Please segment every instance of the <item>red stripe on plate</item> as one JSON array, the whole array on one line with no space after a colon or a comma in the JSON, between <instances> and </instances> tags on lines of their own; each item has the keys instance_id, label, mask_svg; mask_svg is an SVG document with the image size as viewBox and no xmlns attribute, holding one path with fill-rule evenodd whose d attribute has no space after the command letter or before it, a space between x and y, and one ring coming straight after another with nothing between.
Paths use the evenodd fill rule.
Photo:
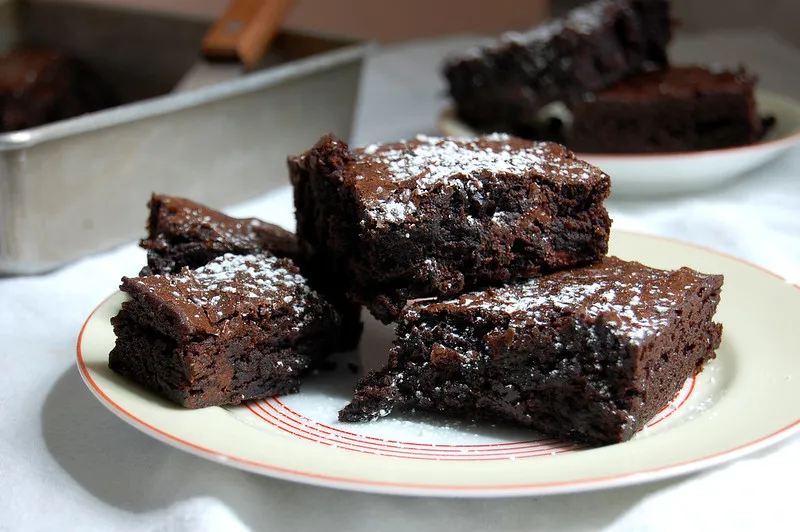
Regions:
<instances>
[{"instance_id":1,"label":"red stripe on plate","mask_svg":"<svg viewBox=\"0 0 800 532\"><path fill-rule=\"evenodd\" d=\"M281 411L268 402L257 402L253 405L271 419L266 419L248 405L248 409L260 418L275 426L279 426L286 431L306 439L312 435L320 443L351 450L375 453L385 455L401 454L405 456L423 457L428 456L433 457L466 459L488 457L503 457L518 456L522 453L553 454L554 451L565 452L586 447L578 444L568 443L523 445L500 450L490 449L486 450L470 448L466 445L462 447L454 445L449 445L441 450L429 447L425 450L418 449L396 444L383 445L379 443L366 442L345 436L341 436L337 439L329 434L315 429L313 421L308 425L294 419L283 417Z\"/></svg>"}]
</instances>

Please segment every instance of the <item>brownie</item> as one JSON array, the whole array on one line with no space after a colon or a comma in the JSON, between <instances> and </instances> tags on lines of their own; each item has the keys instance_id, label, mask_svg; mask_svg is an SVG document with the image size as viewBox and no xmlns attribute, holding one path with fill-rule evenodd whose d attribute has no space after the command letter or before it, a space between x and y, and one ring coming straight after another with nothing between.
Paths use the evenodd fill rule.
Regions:
<instances>
[{"instance_id":1,"label":"brownie","mask_svg":"<svg viewBox=\"0 0 800 532\"><path fill-rule=\"evenodd\" d=\"M296 392L303 372L327 355L337 344L340 325L337 314L331 305L309 287L306 280L290 260L267 255L238 255L226 254L197 269L183 268L177 273L123 279L121 289L131 297L111 321L118 340L109 356L109 367L114 371L182 406L192 408L239 403L243 401Z\"/></svg>"},{"instance_id":2,"label":"brownie","mask_svg":"<svg viewBox=\"0 0 800 532\"><path fill-rule=\"evenodd\" d=\"M112 91L87 65L64 53L46 49L19 48L0 55L0 132L9 132L37 126L113 106L117 103Z\"/></svg>"},{"instance_id":3,"label":"brownie","mask_svg":"<svg viewBox=\"0 0 800 532\"><path fill-rule=\"evenodd\" d=\"M601 445L628 440L672 399L688 378L700 370L704 362L713 358L721 340L722 326L713 322L724 277L717 275L706 275L687 268L667 272L609 256L595 264L497 288L467 293L451 300L417 303L404 310L387 366L364 377L356 387L354 400L339 413L341 421L370 421L395 411L418 409L474 419L481 418L523 426L560 439Z\"/></svg>"},{"instance_id":4,"label":"brownie","mask_svg":"<svg viewBox=\"0 0 800 532\"><path fill-rule=\"evenodd\" d=\"M148 204L150 211L147 230L149 235L141 241L141 247L147 250L148 265L139 273L145 275L176 272L185 266L197 268L226 253L241 255L267 253L292 259L314 288L322 293L338 310L342 319L341 350L352 350L358 345L363 327L360 306L347 300L336 285L328 282L323 266L305 259L309 255L301 249L294 234L279 227L254 218L237 219L184 198L154 194Z\"/></svg>"},{"instance_id":5,"label":"brownie","mask_svg":"<svg viewBox=\"0 0 800 532\"><path fill-rule=\"evenodd\" d=\"M206 264L211 260L226 253L245 254L268 252L279 257L288 257L299 263L301 255L295 234L255 218L237 219L187 199L157 194L153 194L149 203L148 236L139 243L147 252L147 268L142 274L175 272L186 266L193 269Z\"/></svg>"},{"instance_id":6,"label":"brownie","mask_svg":"<svg viewBox=\"0 0 800 532\"><path fill-rule=\"evenodd\" d=\"M735 70L711 69L699 66L680 66L636 75L604 90L587 94L572 105L572 125L567 136L567 144L571 149L584 153L626 153L673 152L716 149L751 144L759 140L764 132L764 125L757 112L754 90L757 80L740 68Z\"/></svg>"},{"instance_id":7,"label":"brownie","mask_svg":"<svg viewBox=\"0 0 800 532\"><path fill-rule=\"evenodd\" d=\"M407 300L453 295L474 287L499 284L550 271L589 263L606 254L611 221L603 204L610 191L610 177L557 144L531 142L498 133L475 139L457 139L420 136L413 140L350 149L346 143L332 136L323 137L309 152L289 159L290 175L294 186L298 240L311 251L315 263L326 265L331 282L337 283L351 300L362 304L385 324L397 319Z\"/></svg>"},{"instance_id":8,"label":"brownie","mask_svg":"<svg viewBox=\"0 0 800 532\"><path fill-rule=\"evenodd\" d=\"M611 85L634 73L668 65L666 48L672 36L669 1L665 0L597 0L570 11L565 17L548 21L526 32L509 32L488 44L473 48L445 62L443 72L460 118L481 131L506 131L522 135L526 131L540 131L540 109L554 101L571 101L587 91L598 90Z\"/></svg>"}]
</instances>

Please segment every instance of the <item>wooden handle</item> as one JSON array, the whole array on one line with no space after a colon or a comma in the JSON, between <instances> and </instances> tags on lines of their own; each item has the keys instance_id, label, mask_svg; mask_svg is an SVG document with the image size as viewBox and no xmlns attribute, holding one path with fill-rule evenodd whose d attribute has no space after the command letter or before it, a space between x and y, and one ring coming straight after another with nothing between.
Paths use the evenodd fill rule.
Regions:
<instances>
[{"instance_id":1,"label":"wooden handle","mask_svg":"<svg viewBox=\"0 0 800 532\"><path fill-rule=\"evenodd\" d=\"M213 59L237 59L243 64L246 70L251 70L262 58L278 31L293 4L293 0L233 0L224 14L214 23L205 36L202 45L203 56Z\"/></svg>"}]
</instances>

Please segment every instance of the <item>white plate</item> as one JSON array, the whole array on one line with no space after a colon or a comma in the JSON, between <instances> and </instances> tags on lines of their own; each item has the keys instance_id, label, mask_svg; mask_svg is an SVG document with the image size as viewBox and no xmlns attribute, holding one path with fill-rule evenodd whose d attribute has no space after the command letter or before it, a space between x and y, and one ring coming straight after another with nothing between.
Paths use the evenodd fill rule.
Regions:
<instances>
[{"instance_id":1,"label":"white plate","mask_svg":"<svg viewBox=\"0 0 800 532\"><path fill-rule=\"evenodd\" d=\"M733 180L758 168L800 143L800 103L790 98L759 89L756 93L759 115L773 115L778 121L767 136L759 142L748 146L706 151L660 154L632 154L614 155L577 153L579 157L593 163L611 176L613 196L617 198L690 193L713 188ZM444 111L439 119L439 128L444 134L452 136L475 136L475 131L456 117L453 108Z\"/></svg>"},{"instance_id":2,"label":"white plate","mask_svg":"<svg viewBox=\"0 0 800 532\"><path fill-rule=\"evenodd\" d=\"M563 493L635 484L693 472L753 452L775 442L800 428L800 347L795 338L800 325L800 291L783 280L738 260L678 242L615 231L612 237L612 253L658 267L675 268L684 265L726 276L718 317L724 325L723 341L716 359L678 394L670 406L628 443L592 449L556 442L519 429L471 425L450 420L413 415L357 425L337 423L336 412L347 403L356 376L347 367L348 356L339 359L338 370L310 377L297 395L229 407L188 411L156 397L107 369L107 356L115 341L108 319L116 313L125 296L116 293L97 308L84 325L77 344L78 367L87 385L105 406L131 425L173 446L218 462L265 475L330 487L395 494L446 496L503 496ZM385 356L392 338L392 330L369 320L362 343L360 366L374 366Z\"/></svg>"}]
</instances>

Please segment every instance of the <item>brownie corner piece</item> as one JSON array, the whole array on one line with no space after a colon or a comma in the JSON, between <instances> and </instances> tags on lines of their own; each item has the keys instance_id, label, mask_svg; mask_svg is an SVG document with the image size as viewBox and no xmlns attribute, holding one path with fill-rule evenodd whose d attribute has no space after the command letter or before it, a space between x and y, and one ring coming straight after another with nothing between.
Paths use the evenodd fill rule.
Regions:
<instances>
[{"instance_id":1,"label":"brownie corner piece","mask_svg":"<svg viewBox=\"0 0 800 532\"><path fill-rule=\"evenodd\" d=\"M363 378L356 386L353 401L339 413L341 421L371 421L395 411L426 410L472 419L484 418L527 427L552 437L601 445L628 440L664 407L705 362L713 358L721 340L722 326L713 320L720 297L723 276L702 274L687 268L667 272L609 256L595 264L497 288L466 293L454 299L413 304L404 311L387 365Z\"/></svg>"},{"instance_id":2,"label":"brownie corner piece","mask_svg":"<svg viewBox=\"0 0 800 532\"><path fill-rule=\"evenodd\" d=\"M603 204L610 191L610 177L557 144L531 142L499 133L471 139L460 139L420 136L409 141L352 148L336 137L324 137L313 149L288 161L294 187L298 237L320 264L326 264L349 298L366 306L375 317L386 323L396 320L408 300L453 295L472 287L497 284L597 260L606 254L611 221Z\"/></svg>"},{"instance_id":3,"label":"brownie corner piece","mask_svg":"<svg viewBox=\"0 0 800 532\"><path fill-rule=\"evenodd\" d=\"M178 404L188 408L234 404L247 400L297 392L302 374L337 347L340 329L339 316L330 304L312 290L291 261L268 255L239 255L225 254L196 269L183 268L179 272L124 279L120 289L130 297L111 320L117 340L109 356L109 368L146 388Z\"/></svg>"}]
</instances>

